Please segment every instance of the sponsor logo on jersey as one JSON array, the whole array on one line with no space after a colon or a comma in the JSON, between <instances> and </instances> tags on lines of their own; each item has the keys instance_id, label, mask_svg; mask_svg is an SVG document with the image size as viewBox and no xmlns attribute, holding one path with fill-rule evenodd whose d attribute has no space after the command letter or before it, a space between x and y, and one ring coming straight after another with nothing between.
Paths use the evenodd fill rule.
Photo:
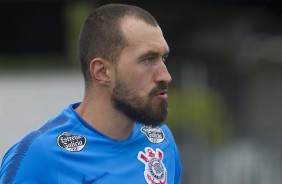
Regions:
<instances>
[{"instance_id":1,"label":"sponsor logo on jersey","mask_svg":"<svg viewBox=\"0 0 282 184\"><path fill-rule=\"evenodd\" d=\"M164 154L163 153L160 149L156 148L156 151L149 147L145 147L145 152L139 151L137 158L143 163L145 164L144 176L147 183L150 184L167 184L167 171L164 164L163 163Z\"/></svg>"},{"instance_id":2,"label":"sponsor logo on jersey","mask_svg":"<svg viewBox=\"0 0 282 184\"><path fill-rule=\"evenodd\" d=\"M82 150L86 144L86 138L82 136L73 134L67 132L63 132L62 134L57 137L57 144L62 148L68 151L73 152L78 152Z\"/></svg>"},{"instance_id":3,"label":"sponsor logo on jersey","mask_svg":"<svg viewBox=\"0 0 282 184\"><path fill-rule=\"evenodd\" d=\"M142 131L147 137L150 142L155 143L160 143L164 141L165 137L165 135L161 128L157 127L147 126L144 125L141 129L141 133Z\"/></svg>"}]
</instances>

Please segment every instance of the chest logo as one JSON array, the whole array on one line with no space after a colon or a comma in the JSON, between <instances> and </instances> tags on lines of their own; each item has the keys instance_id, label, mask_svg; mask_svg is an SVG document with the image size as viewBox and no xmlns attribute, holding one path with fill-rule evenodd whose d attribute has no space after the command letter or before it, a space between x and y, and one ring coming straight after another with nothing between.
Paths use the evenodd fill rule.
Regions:
<instances>
[{"instance_id":1,"label":"chest logo","mask_svg":"<svg viewBox=\"0 0 282 184\"><path fill-rule=\"evenodd\" d=\"M68 151L73 152L78 152L82 150L86 144L87 140L85 137L78 135L72 134L67 132L63 132L62 134L57 137L57 144L62 148Z\"/></svg>"},{"instance_id":2,"label":"chest logo","mask_svg":"<svg viewBox=\"0 0 282 184\"><path fill-rule=\"evenodd\" d=\"M160 149L156 148L156 151L149 147L145 147L145 152L139 151L138 156L138 160L145 164L144 177L148 184L167 184L167 172L164 164L163 163L164 154L163 153Z\"/></svg>"},{"instance_id":3,"label":"chest logo","mask_svg":"<svg viewBox=\"0 0 282 184\"><path fill-rule=\"evenodd\" d=\"M143 132L147 137L150 142L155 143L160 143L164 141L165 137L165 135L161 128L157 127L148 126L144 126L141 128L141 132Z\"/></svg>"}]
</instances>

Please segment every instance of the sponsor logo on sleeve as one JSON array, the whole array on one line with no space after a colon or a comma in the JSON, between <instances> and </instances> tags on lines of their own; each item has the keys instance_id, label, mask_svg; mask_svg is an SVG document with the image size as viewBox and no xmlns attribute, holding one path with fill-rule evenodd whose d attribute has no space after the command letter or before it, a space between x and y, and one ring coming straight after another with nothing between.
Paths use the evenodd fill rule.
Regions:
<instances>
[{"instance_id":1,"label":"sponsor logo on sleeve","mask_svg":"<svg viewBox=\"0 0 282 184\"><path fill-rule=\"evenodd\" d=\"M62 148L68 151L73 152L78 152L82 150L86 144L87 139L85 137L78 135L72 134L67 132L63 132L62 134L57 137L57 144Z\"/></svg>"},{"instance_id":2,"label":"sponsor logo on sleeve","mask_svg":"<svg viewBox=\"0 0 282 184\"><path fill-rule=\"evenodd\" d=\"M146 135L149 141L156 144L159 143L163 142L165 138L165 135L161 128L157 127L147 126L143 125L145 126L142 126L141 131L142 132Z\"/></svg>"},{"instance_id":3,"label":"sponsor logo on sleeve","mask_svg":"<svg viewBox=\"0 0 282 184\"><path fill-rule=\"evenodd\" d=\"M160 149L156 148L156 151L149 147L145 147L145 152L139 151L138 156L138 160L145 164L144 175L145 179L148 184L167 184L167 171L164 164L163 163L164 154L163 153Z\"/></svg>"}]
</instances>

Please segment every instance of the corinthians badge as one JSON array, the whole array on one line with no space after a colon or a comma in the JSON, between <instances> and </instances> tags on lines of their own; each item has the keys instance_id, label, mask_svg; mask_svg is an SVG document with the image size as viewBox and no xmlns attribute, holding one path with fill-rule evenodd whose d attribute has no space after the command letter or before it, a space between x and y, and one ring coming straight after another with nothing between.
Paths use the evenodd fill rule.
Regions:
<instances>
[{"instance_id":1,"label":"corinthians badge","mask_svg":"<svg viewBox=\"0 0 282 184\"><path fill-rule=\"evenodd\" d=\"M138 160L145 164L144 177L148 184L167 184L167 172L165 166L162 161L163 161L164 154L163 153L160 149L156 148L156 151L149 147L146 147L145 149L145 153L141 151L139 151L138 156Z\"/></svg>"},{"instance_id":2,"label":"corinthians badge","mask_svg":"<svg viewBox=\"0 0 282 184\"><path fill-rule=\"evenodd\" d=\"M147 126L144 125L143 127L142 125L141 132L145 134L150 142L155 143L160 143L164 141L165 137L165 135L161 128L157 127Z\"/></svg>"},{"instance_id":3,"label":"corinthians badge","mask_svg":"<svg viewBox=\"0 0 282 184\"><path fill-rule=\"evenodd\" d=\"M78 152L82 150L86 144L86 138L82 136L73 134L67 132L63 132L62 134L57 137L57 144L62 148L68 151L73 152Z\"/></svg>"}]
</instances>

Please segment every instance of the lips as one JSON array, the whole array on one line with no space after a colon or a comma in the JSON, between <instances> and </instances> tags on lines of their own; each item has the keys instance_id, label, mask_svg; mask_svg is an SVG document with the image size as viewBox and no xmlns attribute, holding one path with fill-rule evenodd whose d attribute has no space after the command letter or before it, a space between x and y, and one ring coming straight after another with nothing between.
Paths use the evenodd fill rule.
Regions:
<instances>
[{"instance_id":1,"label":"lips","mask_svg":"<svg viewBox=\"0 0 282 184\"><path fill-rule=\"evenodd\" d=\"M161 83L158 83L156 87L150 92L149 96L154 97L156 97L161 100L166 100L168 97L168 84L164 82L159 82Z\"/></svg>"},{"instance_id":2,"label":"lips","mask_svg":"<svg viewBox=\"0 0 282 184\"><path fill-rule=\"evenodd\" d=\"M159 92L158 95L163 95L167 94L167 90L163 90Z\"/></svg>"},{"instance_id":3,"label":"lips","mask_svg":"<svg viewBox=\"0 0 282 184\"><path fill-rule=\"evenodd\" d=\"M168 98L167 91L168 90L161 90L163 91L159 91L157 95L158 98L162 100L164 100Z\"/></svg>"}]
</instances>

